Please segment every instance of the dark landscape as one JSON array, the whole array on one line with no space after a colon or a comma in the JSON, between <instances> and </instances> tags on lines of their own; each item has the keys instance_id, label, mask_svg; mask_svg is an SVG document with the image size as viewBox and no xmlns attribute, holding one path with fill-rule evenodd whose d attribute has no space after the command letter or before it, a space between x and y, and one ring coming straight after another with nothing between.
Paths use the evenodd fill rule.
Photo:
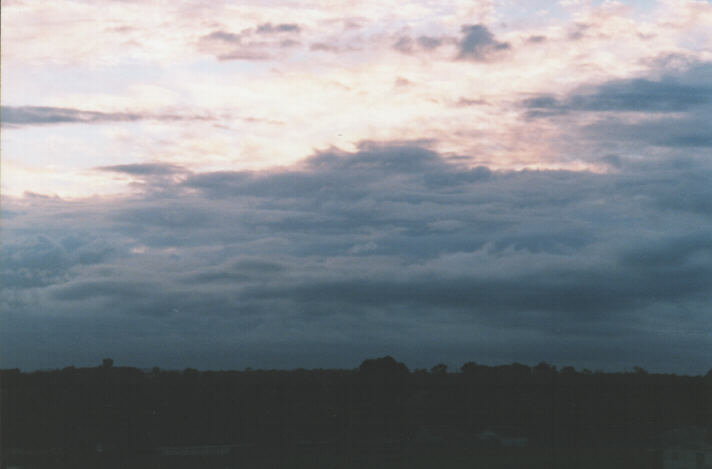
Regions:
<instances>
[{"instance_id":1,"label":"dark landscape","mask_svg":"<svg viewBox=\"0 0 712 469\"><path fill-rule=\"evenodd\" d=\"M101 366L26 373L16 370L2 370L2 432L3 468L138 467L221 467L290 468L364 467L611 468L663 468L665 450L710 446L712 433L712 371L701 377L649 373L641 368L617 373L561 368L543 362L533 367L517 364L487 367L470 361L457 370L450 370L444 365L412 370L389 356L365 360L357 370L324 369L217 371L142 369L116 366L107 358Z\"/></svg>"}]
</instances>

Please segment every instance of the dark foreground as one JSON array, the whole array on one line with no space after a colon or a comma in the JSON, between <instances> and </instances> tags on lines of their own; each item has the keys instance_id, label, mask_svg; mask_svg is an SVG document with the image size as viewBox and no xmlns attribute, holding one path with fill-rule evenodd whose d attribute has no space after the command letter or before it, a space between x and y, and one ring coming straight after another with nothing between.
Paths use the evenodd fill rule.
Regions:
<instances>
[{"instance_id":1,"label":"dark foreground","mask_svg":"<svg viewBox=\"0 0 712 469\"><path fill-rule=\"evenodd\" d=\"M703 377L650 374L641 369L626 373L606 373L560 369L544 363L532 368L518 364L490 367L469 363L453 374L444 366L412 371L389 357L365 361L357 370L234 371L218 372L143 370L114 366L108 359L101 367L28 373L4 369L0 375L2 406L2 468L71 468L169 467L174 468L446 468L664 468L666 459L679 461L689 457L694 468L712 467L712 372Z\"/></svg>"},{"instance_id":2,"label":"dark foreground","mask_svg":"<svg viewBox=\"0 0 712 469\"><path fill-rule=\"evenodd\" d=\"M486 449L440 448L361 449L353 454L345 454L341 449L320 447L316 448L304 448L287 452L256 450L235 452L229 455L213 456L164 456L156 454L144 454L120 456L101 455L51 456L18 459L13 464L19 467L48 468L120 468L223 469L227 468L278 469L367 468L380 469L458 469L462 468L505 469L537 468L546 469L663 469L662 453L643 449L571 449L511 448Z\"/></svg>"}]
</instances>

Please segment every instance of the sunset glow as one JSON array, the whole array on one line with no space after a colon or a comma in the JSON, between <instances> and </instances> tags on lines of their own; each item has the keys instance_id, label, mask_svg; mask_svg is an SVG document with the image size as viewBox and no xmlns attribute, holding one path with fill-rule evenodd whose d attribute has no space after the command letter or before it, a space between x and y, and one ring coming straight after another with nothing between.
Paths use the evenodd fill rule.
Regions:
<instances>
[{"instance_id":1,"label":"sunset glow","mask_svg":"<svg viewBox=\"0 0 712 469\"><path fill-rule=\"evenodd\" d=\"M699 370L712 348L712 237L712 3L704 0L402 1L369 0L355 3L315 0L214 1L2 0L2 125L3 359L8 366L44 367L71 360L92 362L103 352L132 363L155 358L171 365L192 356L198 365L221 367L256 362L268 367L315 363L323 349L339 355L333 363L349 363L367 352L401 351L405 361L419 362L421 346L455 362L472 351L493 360L518 359L535 349L543 359L566 357L586 366L604 366L613 354L625 362ZM32 333L48 340L31 351L24 343ZM281 362L274 349L299 351Z\"/></svg>"}]
</instances>

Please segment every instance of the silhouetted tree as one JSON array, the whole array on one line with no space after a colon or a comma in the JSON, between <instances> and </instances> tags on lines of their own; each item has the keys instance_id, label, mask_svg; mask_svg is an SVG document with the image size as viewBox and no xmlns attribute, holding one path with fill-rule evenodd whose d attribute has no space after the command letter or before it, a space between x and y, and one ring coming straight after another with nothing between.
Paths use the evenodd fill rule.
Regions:
<instances>
[{"instance_id":1,"label":"silhouetted tree","mask_svg":"<svg viewBox=\"0 0 712 469\"><path fill-rule=\"evenodd\" d=\"M680 376L651 373L584 373L567 366L560 371L546 362L531 369L521 364L486 366L468 362L457 372L446 373L445 367L410 372L406 366L389 356L364 361L357 370L302 370L200 371L188 368L183 371L153 370L147 372L106 362L100 367L22 373L18 370L0 370L1 448L51 449L96 455L96 443L102 443L105 456L113 451L128 454L161 446L248 443L270 451L296 451L299 442L337 442L341 448L356 447L352 454L360 454L367 442L407 441L406 436L424 435L429 445L470 447L481 431L490 430L509 436L528 436L532 445L569 447L650 446L663 431L686 426L712 427L712 371L703 376ZM108 467L97 464L26 465L30 467ZM596 467L625 467L605 464ZM573 463L566 467L585 467Z\"/></svg>"}]
</instances>

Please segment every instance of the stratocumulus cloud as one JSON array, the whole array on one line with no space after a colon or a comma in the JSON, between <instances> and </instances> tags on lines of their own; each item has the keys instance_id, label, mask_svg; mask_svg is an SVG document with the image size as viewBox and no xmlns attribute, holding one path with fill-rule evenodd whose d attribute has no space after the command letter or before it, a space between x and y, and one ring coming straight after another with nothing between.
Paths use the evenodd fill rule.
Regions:
<instances>
[{"instance_id":1,"label":"stratocumulus cloud","mask_svg":"<svg viewBox=\"0 0 712 469\"><path fill-rule=\"evenodd\" d=\"M701 331L710 329L710 317L695 311L709 300L712 271L710 217L700 218L696 210L667 209L677 191L703 195L712 172L708 164L629 169L616 175L557 171L506 172L463 167L420 145L363 144L358 152L331 151L316 154L297 167L280 170L192 173L158 165L100 168L146 178L143 195L111 201L65 202L54 198L31 203L9 200L3 261L3 283L12 293L3 296L3 316L15 333L4 338L6 357L24 366L39 366L40 362L20 358L27 356L31 321L63 322L65 329L53 330L55 342L68 343L85 330L97 331L79 356L107 353L132 359L155 343L165 343L157 357L176 364L197 346L201 351L195 365L241 366L274 363L278 354L299 350L283 367L318 362L325 349L343 347L350 352L328 364L346 367L348 358L381 350L400 350L406 360L422 364L425 357L415 350L438 350L451 360L467 360L467 350L499 360L516 360L527 346L544 358L605 367L606 358L593 351L614 347L623 362L663 368L683 365L695 372L707 366L693 348L710 345ZM186 177L156 188L150 182L153 175L180 172ZM132 352L123 352L113 341L132 344ZM105 337L111 324L125 325ZM517 344L510 352L501 348L508 341ZM654 343L656 354L640 352ZM166 330L156 327L157 320L171 326ZM42 236L24 236L41 228ZM66 349L56 360L69 360ZM189 336L193 346L180 349Z\"/></svg>"}]
</instances>

